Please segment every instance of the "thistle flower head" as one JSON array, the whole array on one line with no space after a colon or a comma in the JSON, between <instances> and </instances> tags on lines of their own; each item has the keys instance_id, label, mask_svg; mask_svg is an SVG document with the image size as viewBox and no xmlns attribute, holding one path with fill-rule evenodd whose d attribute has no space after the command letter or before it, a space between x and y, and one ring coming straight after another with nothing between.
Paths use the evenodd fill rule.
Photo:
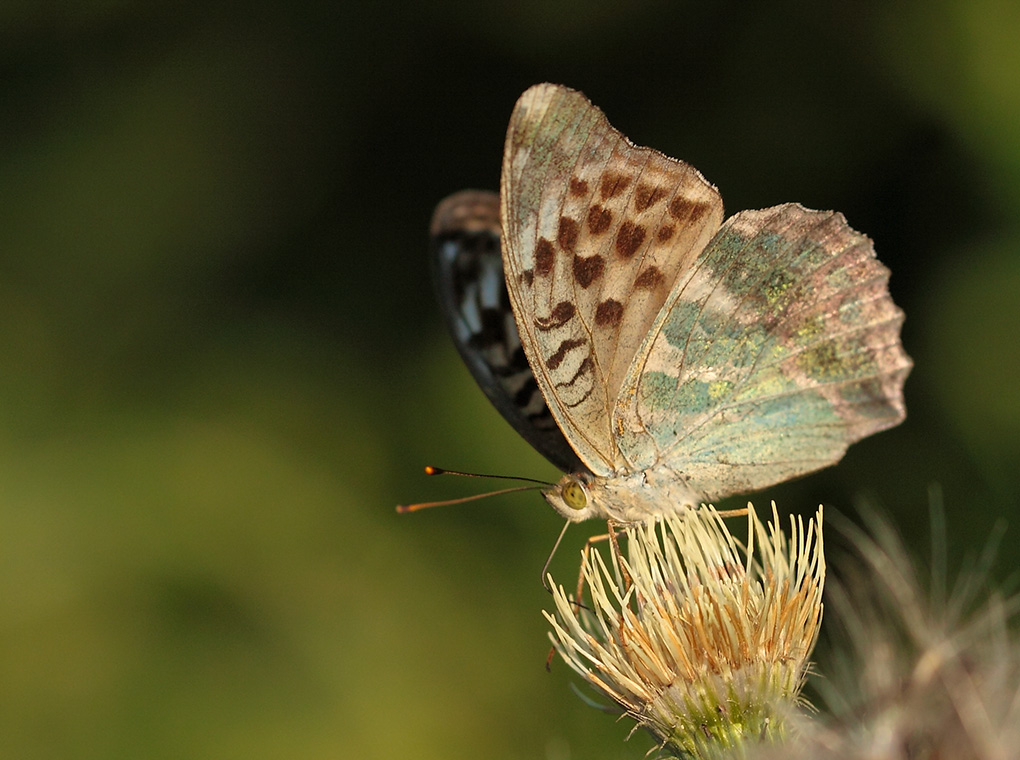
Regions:
<instances>
[{"instance_id":1,"label":"thistle flower head","mask_svg":"<svg viewBox=\"0 0 1020 760\"><path fill-rule=\"evenodd\" d=\"M612 700L640 726L649 729L668 749L687 756L702 757L784 736L788 715L797 707L809 656L817 637L822 612L821 597L825 569L821 538L821 508L813 520L792 519L789 537L781 531L774 504L772 524L764 525L749 504L747 544L733 538L717 512L709 506L651 524L624 527L628 558L613 553L608 565L598 550L586 554L581 571L590 599L580 608L559 586L554 590L555 612L545 614L553 628L550 636L561 657L594 687Z\"/></svg>"},{"instance_id":2,"label":"thistle flower head","mask_svg":"<svg viewBox=\"0 0 1020 760\"><path fill-rule=\"evenodd\" d=\"M797 745L785 747L780 760L935 760L941 758L972 758L976 760L1017 760L1020 756L1020 638L1011 623L1020 607L1019 597L1003 598L992 590L986 567L968 568L961 574L947 598L942 592L946 581L939 557L934 557L931 590L925 591L919 572L890 524L874 513L864 513L870 535L848 523L840 531L849 536L854 555L840 562L841 578L829 591L836 624L827 658L827 678L818 684L829 719L804 723Z\"/></svg>"}]
</instances>

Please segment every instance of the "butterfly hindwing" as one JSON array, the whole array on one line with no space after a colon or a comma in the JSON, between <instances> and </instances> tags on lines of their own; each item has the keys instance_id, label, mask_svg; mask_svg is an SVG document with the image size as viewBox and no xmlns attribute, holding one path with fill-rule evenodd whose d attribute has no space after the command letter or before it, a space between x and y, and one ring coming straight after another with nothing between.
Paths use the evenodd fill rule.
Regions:
<instances>
[{"instance_id":1,"label":"butterfly hindwing","mask_svg":"<svg viewBox=\"0 0 1020 760\"><path fill-rule=\"evenodd\" d=\"M591 471L604 476L627 466L618 447L611 415L631 364L679 275L687 268L719 227L723 209L718 192L690 165L633 145L581 93L548 83L529 88L515 106L506 138L501 188L504 259L508 287L522 342L538 383L564 435Z\"/></svg>"},{"instance_id":2,"label":"butterfly hindwing","mask_svg":"<svg viewBox=\"0 0 1020 760\"><path fill-rule=\"evenodd\" d=\"M678 284L630 372L615 416L621 447L638 468L665 466L688 475L708 499L755 490L837 463L851 442L899 423L906 414L901 389L911 364L898 339L903 316L887 292L888 270L876 259L870 239L849 228L841 214L808 210L794 203L760 211L744 211L730 218Z\"/></svg>"},{"instance_id":3,"label":"butterfly hindwing","mask_svg":"<svg viewBox=\"0 0 1020 760\"><path fill-rule=\"evenodd\" d=\"M494 192L467 190L455 194L438 203L430 229L434 278L448 326L459 352L484 393L503 416L529 443L560 469L574 472L584 469L551 415L524 354L509 303L500 249L499 198Z\"/></svg>"}]
</instances>

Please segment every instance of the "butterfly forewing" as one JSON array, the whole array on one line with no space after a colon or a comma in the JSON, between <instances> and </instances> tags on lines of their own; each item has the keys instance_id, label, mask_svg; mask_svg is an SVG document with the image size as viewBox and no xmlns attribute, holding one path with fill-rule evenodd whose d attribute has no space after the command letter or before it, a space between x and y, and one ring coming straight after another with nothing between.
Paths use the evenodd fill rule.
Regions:
<instances>
[{"instance_id":1,"label":"butterfly forewing","mask_svg":"<svg viewBox=\"0 0 1020 760\"><path fill-rule=\"evenodd\" d=\"M761 211L744 211L730 218L678 284L628 377L616 415L622 450L640 468L663 466L687 474L708 499L755 490L836 463L853 441L901 422L905 414L901 388L911 364L898 339L903 317L887 291L888 270L876 260L870 240L850 228L839 213L811 211L793 203Z\"/></svg>"},{"instance_id":2,"label":"butterfly forewing","mask_svg":"<svg viewBox=\"0 0 1020 760\"><path fill-rule=\"evenodd\" d=\"M581 93L554 85L537 85L521 96L511 118L504 154L501 213L507 283L523 345L539 385L563 433L593 473L607 475L629 466L618 447L611 416L631 364L674 284L720 226L723 205L717 191L693 167L649 149L633 146Z\"/></svg>"},{"instance_id":3,"label":"butterfly forewing","mask_svg":"<svg viewBox=\"0 0 1020 760\"><path fill-rule=\"evenodd\" d=\"M555 465L565 471L580 471L583 467L551 416L523 351L509 303L500 252L499 197L493 192L468 190L448 197L437 206L430 229L434 278L445 317L459 352L484 393L505 418L526 440Z\"/></svg>"}]
</instances>

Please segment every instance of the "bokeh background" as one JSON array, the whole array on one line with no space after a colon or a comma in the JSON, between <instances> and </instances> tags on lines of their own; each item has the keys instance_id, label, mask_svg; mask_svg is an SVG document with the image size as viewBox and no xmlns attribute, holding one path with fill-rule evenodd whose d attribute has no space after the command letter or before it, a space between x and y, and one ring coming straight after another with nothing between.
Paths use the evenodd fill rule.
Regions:
<instances>
[{"instance_id":1,"label":"bokeh background","mask_svg":"<svg viewBox=\"0 0 1020 760\"><path fill-rule=\"evenodd\" d=\"M547 647L539 572L561 523L534 493L397 517L394 504L476 493L480 482L424 478L423 464L544 477L557 475L487 405L448 341L429 283L426 229L433 204L460 187L497 187L504 128L515 99L528 85L548 79L584 90L632 140L688 160L720 187L730 212L791 201L840 211L874 239L908 319L903 338L917 365L907 384L909 418L902 427L856 445L838 467L756 497L806 514L820 502L850 513L863 497L887 511L913 549L925 555L931 499L942 499L949 528L951 566L979 552L1000 523L1007 532L992 576L1007 579L1018 560L1020 471L1020 5L1008 0L898 0L852 3L538 2L156 2L97 0L60 4L7 0L0 12L0 751L11 758L641 758L651 741L582 704L562 663L544 672ZM558 577L572 582L584 530L575 529L552 566Z\"/></svg>"}]
</instances>

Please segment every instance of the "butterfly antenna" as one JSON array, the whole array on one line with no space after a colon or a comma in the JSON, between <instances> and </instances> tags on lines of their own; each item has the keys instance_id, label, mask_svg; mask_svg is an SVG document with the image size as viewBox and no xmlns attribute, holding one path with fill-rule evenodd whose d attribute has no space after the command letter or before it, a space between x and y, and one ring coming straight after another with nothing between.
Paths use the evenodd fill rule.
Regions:
<instances>
[{"instance_id":1,"label":"butterfly antenna","mask_svg":"<svg viewBox=\"0 0 1020 760\"><path fill-rule=\"evenodd\" d=\"M452 475L466 477L477 478L498 479L534 483L545 487L549 487L555 484L545 481L526 477L490 474L475 473L460 471L450 470L429 465L424 468L427 475Z\"/></svg>"},{"instance_id":2,"label":"butterfly antenna","mask_svg":"<svg viewBox=\"0 0 1020 760\"><path fill-rule=\"evenodd\" d=\"M535 485L520 486L453 499L404 505L398 505L396 511L401 514L412 512L431 507L452 505L470 502L493 496L503 495L510 493L539 489L552 486L553 484L545 481L524 477L473 473L450 470L432 466L426 466L425 471L426 475L452 475L476 478L485 478L507 480L530 483Z\"/></svg>"}]
</instances>

